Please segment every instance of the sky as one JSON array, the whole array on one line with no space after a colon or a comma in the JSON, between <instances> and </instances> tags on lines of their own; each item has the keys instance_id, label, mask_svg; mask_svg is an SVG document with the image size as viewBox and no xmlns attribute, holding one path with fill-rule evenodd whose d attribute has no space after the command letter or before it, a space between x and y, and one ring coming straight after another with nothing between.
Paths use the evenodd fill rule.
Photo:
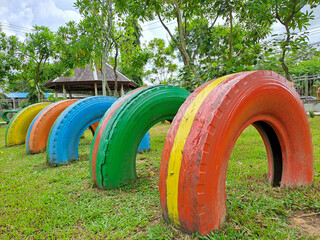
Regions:
<instances>
[{"instance_id":1,"label":"sky","mask_svg":"<svg viewBox=\"0 0 320 240\"><path fill-rule=\"evenodd\" d=\"M16 35L21 40L23 40L26 32L30 32L34 25L49 27L51 30L56 31L59 27L72 20L78 22L81 20L81 16L74 6L74 0L0 0L0 23L3 31L10 35ZM153 21L142 24L143 32L143 37L142 42L148 42L155 37L166 39L169 37L158 21ZM168 26L173 30L175 26L172 21Z\"/></svg>"},{"instance_id":2,"label":"sky","mask_svg":"<svg viewBox=\"0 0 320 240\"><path fill-rule=\"evenodd\" d=\"M0 23L3 31L10 35L14 35L18 36L20 40L23 40L26 32L30 32L34 25L45 26L49 27L51 30L56 31L58 27L63 25L67 22L72 20L77 22L81 20L81 16L74 7L74 0L0 0ZM143 32L143 37L142 42L148 42L155 37L162 38L168 40L169 38L168 33L164 30L159 21L153 21L142 24ZM311 43L318 42L320 41L320 5L314 10L316 18L310 22L312 24L307 28L311 29L309 38ZM274 33L280 33L284 31L284 28L279 24L273 24ZM176 22L168 22L168 26L172 31L176 25Z\"/></svg>"}]
</instances>

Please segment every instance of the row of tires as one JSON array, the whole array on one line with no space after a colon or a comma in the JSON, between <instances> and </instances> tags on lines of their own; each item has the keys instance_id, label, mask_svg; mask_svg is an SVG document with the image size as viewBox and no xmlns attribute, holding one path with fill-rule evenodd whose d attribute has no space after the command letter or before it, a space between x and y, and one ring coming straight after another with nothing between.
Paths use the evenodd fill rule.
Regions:
<instances>
[{"instance_id":1,"label":"row of tires","mask_svg":"<svg viewBox=\"0 0 320 240\"><path fill-rule=\"evenodd\" d=\"M156 86L140 88L127 94L109 106L96 128L91 148L89 164L91 178L98 187L106 189L120 186L137 177L135 163L138 146L146 132L156 123L163 120L174 119L167 134L163 151L159 174L160 203L165 219L187 232L206 234L215 229L220 227L226 218L226 199L225 184L228 161L235 142L245 128L252 124L258 131L264 141L268 158L268 177L272 186L293 187L299 185L306 186L313 182L313 153L310 129L305 111L299 96L292 85L280 75L269 71L255 71L234 74L213 80L202 85L191 94L183 89L171 86ZM79 127L79 119L69 117L58 119L54 124L49 135L47 150L48 159L54 164L60 164L60 158L65 164L78 159L77 151L73 148L79 141L83 128ZM91 118L90 102L79 102L79 108L60 114L73 116L71 112L83 112L81 116L87 127L98 121L98 115L104 113L105 102L100 105L101 112ZM67 134L73 134L79 132L74 139L74 143L70 143ZM62 154L63 147L69 150Z\"/></svg>"},{"instance_id":2,"label":"row of tires","mask_svg":"<svg viewBox=\"0 0 320 240\"><path fill-rule=\"evenodd\" d=\"M81 100L74 99L70 100L65 100L54 103L40 103L31 105L18 112L10 121L6 131L5 142L6 146L12 146L25 143L27 153L35 154L47 150L47 160L50 165L54 166L59 165L68 164L79 159L78 148L79 142L82 135L87 128L91 128L93 135L96 130L100 121L104 114L117 99L112 97L99 96L95 97L91 97ZM147 131L139 147L138 152L150 150L150 135Z\"/></svg>"}]
</instances>

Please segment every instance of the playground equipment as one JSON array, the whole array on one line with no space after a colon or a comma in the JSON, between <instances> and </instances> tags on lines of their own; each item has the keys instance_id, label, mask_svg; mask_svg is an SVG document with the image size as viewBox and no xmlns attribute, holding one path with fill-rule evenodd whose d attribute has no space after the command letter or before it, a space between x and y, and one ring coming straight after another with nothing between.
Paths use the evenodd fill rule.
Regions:
<instances>
[{"instance_id":1,"label":"playground equipment","mask_svg":"<svg viewBox=\"0 0 320 240\"><path fill-rule=\"evenodd\" d=\"M93 140L90 155L90 161L89 163L91 176L96 185L102 188L112 188L120 186L137 177L135 162L138 146L148 129L158 122L164 120L173 119L182 103L184 102L190 93L184 89L172 86L151 86L137 89L125 95L116 102L106 113L102 118Z\"/></svg>"},{"instance_id":2,"label":"playground equipment","mask_svg":"<svg viewBox=\"0 0 320 240\"><path fill-rule=\"evenodd\" d=\"M92 124L98 122L111 105L118 99L118 98L102 96L96 96L83 99L76 102L71 105L62 112L56 120L51 129L47 143L47 160L50 165L55 165L68 164L79 159L78 151L78 147L80 139L84 131Z\"/></svg>"},{"instance_id":3,"label":"playground equipment","mask_svg":"<svg viewBox=\"0 0 320 240\"><path fill-rule=\"evenodd\" d=\"M18 110L6 110L8 111L4 111L2 114L2 118L7 124L11 121L10 120L7 116L9 114L13 114L14 112L14 114L18 112Z\"/></svg>"},{"instance_id":4,"label":"playground equipment","mask_svg":"<svg viewBox=\"0 0 320 240\"><path fill-rule=\"evenodd\" d=\"M5 146L12 146L20 144L23 144L25 141L26 135L30 124L36 115L44 108L50 104L51 103L44 102L46 103L39 103L31 105L21 110L17 113L14 116L10 121L6 131L5 140Z\"/></svg>"},{"instance_id":5,"label":"playground equipment","mask_svg":"<svg viewBox=\"0 0 320 240\"><path fill-rule=\"evenodd\" d=\"M52 104L43 109L33 120L29 127L26 139L26 148L27 152L34 154L42 151L46 149L47 141L51 128L58 117L66 108L78 100L76 99L71 99L69 100L63 100Z\"/></svg>"},{"instance_id":6,"label":"playground equipment","mask_svg":"<svg viewBox=\"0 0 320 240\"><path fill-rule=\"evenodd\" d=\"M150 133L148 131L144 136L138 148L138 153L143 153L145 151L149 151L151 147Z\"/></svg>"},{"instance_id":7,"label":"playground equipment","mask_svg":"<svg viewBox=\"0 0 320 240\"><path fill-rule=\"evenodd\" d=\"M313 179L313 157L311 135L307 118L303 105L293 86L281 76L271 71L254 71L225 76L204 84L193 92L181 107L174 120L168 133L162 155L159 185L161 206L166 219L185 231L206 234L215 229L220 227L226 216L226 195L225 186L228 161L236 140L245 128L252 124L259 132L264 142L268 158L268 177L272 186L286 186L291 187L311 184Z\"/></svg>"}]
</instances>

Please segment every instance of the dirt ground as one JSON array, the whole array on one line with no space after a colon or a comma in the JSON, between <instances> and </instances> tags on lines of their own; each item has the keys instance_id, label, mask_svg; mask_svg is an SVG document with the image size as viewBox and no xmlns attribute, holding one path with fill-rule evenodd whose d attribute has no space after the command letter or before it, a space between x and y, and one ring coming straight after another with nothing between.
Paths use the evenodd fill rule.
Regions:
<instances>
[{"instance_id":1,"label":"dirt ground","mask_svg":"<svg viewBox=\"0 0 320 240\"><path fill-rule=\"evenodd\" d=\"M300 214L296 214L294 217L290 218L290 220L292 227L296 228L300 228L302 234L310 235L314 237L318 237L319 240L320 238L320 213L311 213L307 214L299 213Z\"/></svg>"}]
</instances>

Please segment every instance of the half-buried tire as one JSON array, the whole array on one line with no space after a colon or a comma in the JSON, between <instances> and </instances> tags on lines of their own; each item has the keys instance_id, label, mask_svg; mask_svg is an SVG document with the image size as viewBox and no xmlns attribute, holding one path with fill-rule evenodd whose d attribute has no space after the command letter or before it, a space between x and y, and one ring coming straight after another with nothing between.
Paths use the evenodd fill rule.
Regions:
<instances>
[{"instance_id":1,"label":"half-buried tire","mask_svg":"<svg viewBox=\"0 0 320 240\"><path fill-rule=\"evenodd\" d=\"M136 156L139 144L147 131L155 124L160 121L168 119L173 119L181 105L189 95L190 93L184 89L172 86L153 86L135 90L125 95L107 111L100 123L93 140L90 155L90 170L91 176L96 185L101 188L114 188L124 184L137 177L136 170Z\"/></svg>"},{"instance_id":2,"label":"half-buried tire","mask_svg":"<svg viewBox=\"0 0 320 240\"><path fill-rule=\"evenodd\" d=\"M60 165L65 165L70 163L79 159L78 150L79 141L84 131L91 125L96 122L100 121L101 118L109 108L117 99L113 97L99 96L94 96L77 101L64 110L57 119L51 129L47 143L47 160L49 164L53 166Z\"/></svg>"},{"instance_id":3,"label":"half-buried tire","mask_svg":"<svg viewBox=\"0 0 320 240\"><path fill-rule=\"evenodd\" d=\"M69 106L79 100L76 99L71 99L69 100L65 100L54 103L48 106L44 109L35 117L33 121L30 125L26 139L26 148L27 152L34 154L45 150L46 148L48 137L51 129L55 121L62 112Z\"/></svg>"},{"instance_id":4,"label":"half-buried tire","mask_svg":"<svg viewBox=\"0 0 320 240\"><path fill-rule=\"evenodd\" d=\"M44 103L37 103L24 108L14 115L14 116L10 121L6 131L5 140L5 146L12 146L25 143L26 136L29 126L33 120L36 115L43 109L47 106L51 104L51 103L46 102Z\"/></svg>"},{"instance_id":5,"label":"half-buried tire","mask_svg":"<svg viewBox=\"0 0 320 240\"><path fill-rule=\"evenodd\" d=\"M270 71L256 71L236 74L219 78L207 83L194 91L181 107L168 132L162 155L159 184L160 201L164 216L177 226L187 232L205 234L220 227L226 216L226 193L225 186L228 161L234 145L240 134L251 124L256 127L263 139L267 153L269 169L268 176L272 186L305 186L311 184L313 179L313 154L311 136L308 120L302 103L292 84L280 75Z\"/></svg>"}]
</instances>

